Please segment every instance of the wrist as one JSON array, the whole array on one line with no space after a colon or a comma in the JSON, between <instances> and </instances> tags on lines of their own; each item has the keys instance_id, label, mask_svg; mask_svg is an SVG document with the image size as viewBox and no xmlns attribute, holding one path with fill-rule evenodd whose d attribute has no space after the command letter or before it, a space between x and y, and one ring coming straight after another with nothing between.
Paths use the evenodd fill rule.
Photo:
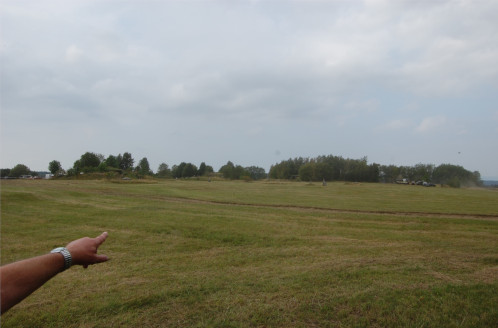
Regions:
<instances>
[{"instance_id":1,"label":"wrist","mask_svg":"<svg viewBox=\"0 0 498 328\"><path fill-rule=\"evenodd\" d=\"M64 260L64 266L62 271L66 270L71 267L72 263L72 258L71 254L67 248L63 247L59 247L52 250L51 253L59 253L63 256Z\"/></svg>"}]
</instances>

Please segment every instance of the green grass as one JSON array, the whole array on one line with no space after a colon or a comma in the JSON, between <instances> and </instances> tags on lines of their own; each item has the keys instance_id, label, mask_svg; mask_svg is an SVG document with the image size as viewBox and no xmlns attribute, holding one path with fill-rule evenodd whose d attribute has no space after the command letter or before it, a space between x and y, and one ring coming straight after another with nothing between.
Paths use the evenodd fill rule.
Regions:
<instances>
[{"instance_id":1,"label":"green grass","mask_svg":"<svg viewBox=\"0 0 498 328\"><path fill-rule=\"evenodd\" d=\"M493 190L433 188L394 185L329 183L326 188L318 184L277 182L179 181L112 182L106 181L9 181L1 184L1 232L2 264L43 253L84 235L95 236L104 231L109 231L109 238L100 250L113 260L84 270L76 267L57 276L27 299L2 316L2 327L343 327L494 327L498 319L498 194Z\"/></svg>"}]
</instances>

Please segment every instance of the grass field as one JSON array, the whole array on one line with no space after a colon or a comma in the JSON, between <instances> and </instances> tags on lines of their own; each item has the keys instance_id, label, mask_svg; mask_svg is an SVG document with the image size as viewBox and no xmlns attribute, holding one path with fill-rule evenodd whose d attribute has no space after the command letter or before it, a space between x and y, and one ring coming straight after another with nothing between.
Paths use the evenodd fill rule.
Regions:
<instances>
[{"instance_id":1,"label":"grass field","mask_svg":"<svg viewBox=\"0 0 498 328\"><path fill-rule=\"evenodd\" d=\"M57 276L27 299L2 316L2 327L447 327L496 327L498 322L498 192L493 190L436 188L383 184L362 184L330 183L324 188L319 183L200 181L171 180L163 181L37 181L9 180L1 183L1 264L45 253L74 239L87 235L93 237L106 230L110 236L99 251L113 258L110 262L84 269L75 267Z\"/></svg>"}]
</instances>

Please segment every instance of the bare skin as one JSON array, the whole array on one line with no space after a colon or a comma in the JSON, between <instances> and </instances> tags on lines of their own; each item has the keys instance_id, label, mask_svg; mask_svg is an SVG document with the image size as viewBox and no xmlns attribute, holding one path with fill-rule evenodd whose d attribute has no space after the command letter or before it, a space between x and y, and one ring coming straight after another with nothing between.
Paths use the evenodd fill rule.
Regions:
<instances>
[{"instance_id":1,"label":"bare skin","mask_svg":"<svg viewBox=\"0 0 498 328\"><path fill-rule=\"evenodd\" d=\"M1 291L1 312L2 314L31 294L45 283L56 275L64 270L64 258L62 254L58 253L50 253L44 255L8 264L0 267ZM66 247L71 254L72 260L72 265L82 265L85 269L90 265L107 261L110 259L105 255L98 255L97 252L99 246L106 240L109 233L105 232L95 238L86 237L70 242Z\"/></svg>"}]
</instances>

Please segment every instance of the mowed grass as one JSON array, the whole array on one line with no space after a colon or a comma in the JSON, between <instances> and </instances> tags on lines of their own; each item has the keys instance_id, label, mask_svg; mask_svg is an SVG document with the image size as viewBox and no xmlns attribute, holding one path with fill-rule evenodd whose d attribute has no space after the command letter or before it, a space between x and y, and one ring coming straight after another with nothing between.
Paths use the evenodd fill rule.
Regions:
<instances>
[{"instance_id":1,"label":"mowed grass","mask_svg":"<svg viewBox=\"0 0 498 328\"><path fill-rule=\"evenodd\" d=\"M41 254L83 236L96 236L103 231L109 231L109 238L99 251L113 258L110 262L84 269L75 267L59 275L24 301L2 316L2 327L397 327L496 327L498 316L498 193L492 190L433 188L394 185L329 183L325 188L318 183L199 181L149 181L145 183L97 181L1 181L1 234L2 264Z\"/></svg>"}]
</instances>

